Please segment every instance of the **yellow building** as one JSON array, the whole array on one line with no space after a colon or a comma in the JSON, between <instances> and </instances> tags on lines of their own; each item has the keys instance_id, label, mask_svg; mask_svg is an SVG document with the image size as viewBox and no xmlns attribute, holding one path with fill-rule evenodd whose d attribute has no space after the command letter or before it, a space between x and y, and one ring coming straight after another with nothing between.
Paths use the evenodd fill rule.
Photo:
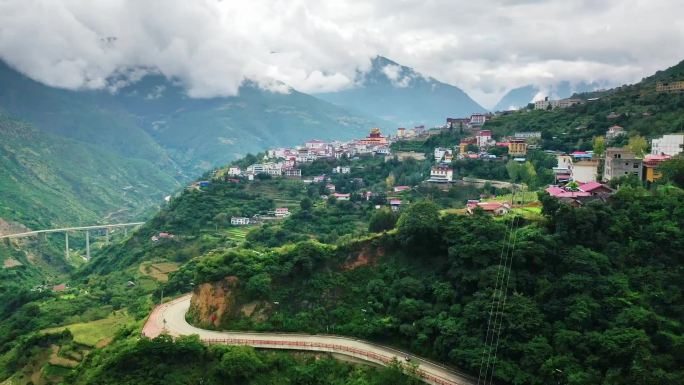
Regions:
<instances>
[{"instance_id":1,"label":"yellow building","mask_svg":"<svg viewBox=\"0 0 684 385\"><path fill-rule=\"evenodd\" d=\"M527 144L524 139L511 139L508 143L508 152L510 156L526 156L527 152Z\"/></svg>"},{"instance_id":2,"label":"yellow building","mask_svg":"<svg viewBox=\"0 0 684 385\"><path fill-rule=\"evenodd\" d=\"M659 92L671 92L684 91L684 81L675 81L673 82L661 82L657 83L656 87L656 91Z\"/></svg>"},{"instance_id":3,"label":"yellow building","mask_svg":"<svg viewBox=\"0 0 684 385\"><path fill-rule=\"evenodd\" d=\"M662 178L662 173L657 169L660 163L667 160L671 158L669 155L652 155L650 154L645 156L643 163L644 168L644 172L643 177L647 182L651 183L658 180Z\"/></svg>"}]
</instances>

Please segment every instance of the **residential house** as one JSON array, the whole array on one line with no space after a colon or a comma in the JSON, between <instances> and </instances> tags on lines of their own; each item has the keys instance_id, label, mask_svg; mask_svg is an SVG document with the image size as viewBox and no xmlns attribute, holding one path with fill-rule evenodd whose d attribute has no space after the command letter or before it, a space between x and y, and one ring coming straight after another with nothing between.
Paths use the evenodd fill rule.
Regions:
<instances>
[{"instance_id":1,"label":"residential house","mask_svg":"<svg viewBox=\"0 0 684 385\"><path fill-rule=\"evenodd\" d=\"M670 82L658 82L656 85L656 91L659 92L679 92L684 91L684 81L674 81Z\"/></svg>"},{"instance_id":2,"label":"residential house","mask_svg":"<svg viewBox=\"0 0 684 385\"><path fill-rule=\"evenodd\" d=\"M330 193L334 193L336 189L335 185L330 183L327 183L325 187Z\"/></svg>"},{"instance_id":3,"label":"residential house","mask_svg":"<svg viewBox=\"0 0 684 385\"><path fill-rule=\"evenodd\" d=\"M449 183L453 181L453 169L450 167L442 165L437 166L432 166L431 171L430 177L428 180L429 182L438 183Z\"/></svg>"},{"instance_id":4,"label":"residential house","mask_svg":"<svg viewBox=\"0 0 684 385\"><path fill-rule=\"evenodd\" d=\"M231 225L238 226L250 225L250 218L244 217L231 217Z\"/></svg>"},{"instance_id":5,"label":"residential house","mask_svg":"<svg viewBox=\"0 0 684 385\"><path fill-rule=\"evenodd\" d=\"M599 164L598 160L592 159L588 159L586 160L581 160L573 163L571 169L571 176L572 180L585 183L597 181L598 175L598 168Z\"/></svg>"},{"instance_id":6,"label":"residential house","mask_svg":"<svg viewBox=\"0 0 684 385\"><path fill-rule=\"evenodd\" d=\"M672 157L668 155L657 155L649 154L644 157L643 164L644 168L643 175L644 180L650 183L662 178L662 174L658 171L658 167L662 162L667 160Z\"/></svg>"},{"instance_id":7,"label":"residential house","mask_svg":"<svg viewBox=\"0 0 684 385\"><path fill-rule=\"evenodd\" d=\"M651 144L651 155L662 155L675 156L681 153L683 149L684 143L684 134L667 134L669 135L664 135L660 138L653 139Z\"/></svg>"},{"instance_id":8,"label":"residential house","mask_svg":"<svg viewBox=\"0 0 684 385\"><path fill-rule=\"evenodd\" d=\"M440 147L436 147L434 150L434 158L436 162L440 162L441 161L448 150L448 149Z\"/></svg>"},{"instance_id":9,"label":"residential house","mask_svg":"<svg viewBox=\"0 0 684 385\"><path fill-rule=\"evenodd\" d=\"M477 146L481 148L485 148L490 146L494 144L495 143L492 139L491 131L489 130L481 130L476 134L475 138Z\"/></svg>"},{"instance_id":10,"label":"residential house","mask_svg":"<svg viewBox=\"0 0 684 385\"><path fill-rule=\"evenodd\" d=\"M282 218L290 216L290 213L288 208L276 208L275 211L275 217Z\"/></svg>"},{"instance_id":11,"label":"residential house","mask_svg":"<svg viewBox=\"0 0 684 385\"><path fill-rule=\"evenodd\" d=\"M643 159L637 158L634 153L627 148L617 148L613 147L606 150L603 181L609 181L615 178L621 177L632 174L637 176L640 180L642 177Z\"/></svg>"},{"instance_id":12,"label":"residential house","mask_svg":"<svg viewBox=\"0 0 684 385\"><path fill-rule=\"evenodd\" d=\"M390 198L389 200L389 204L391 208L392 211L397 211L399 210L401 205L402 205L402 200L400 199L394 198Z\"/></svg>"},{"instance_id":13,"label":"residential house","mask_svg":"<svg viewBox=\"0 0 684 385\"><path fill-rule=\"evenodd\" d=\"M486 121L486 115L482 114L472 114L470 118L469 125L472 127L478 127L483 125Z\"/></svg>"},{"instance_id":14,"label":"residential house","mask_svg":"<svg viewBox=\"0 0 684 385\"><path fill-rule=\"evenodd\" d=\"M472 144L477 146L477 140L472 137L468 137L470 138L461 139L460 143L459 144L459 154L461 155L465 155L468 151L468 146Z\"/></svg>"},{"instance_id":15,"label":"residential house","mask_svg":"<svg viewBox=\"0 0 684 385\"><path fill-rule=\"evenodd\" d=\"M301 169L297 169L291 168L292 169L287 169L283 170L283 174L285 177L292 178L301 178Z\"/></svg>"},{"instance_id":16,"label":"residential house","mask_svg":"<svg viewBox=\"0 0 684 385\"><path fill-rule=\"evenodd\" d=\"M524 139L511 139L508 143L508 152L510 156L526 156L527 152L527 144Z\"/></svg>"},{"instance_id":17,"label":"residential house","mask_svg":"<svg viewBox=\"0 0 684 385\"><path fill-rule=\"evenodd\" d=\"M347 166L338 166L332 169L332 173L337 174L348 174L351 172L351 168Z\"/></svg>"},{"instance_id":18,"label":"residential house","mask_svg":"<svg viewBox=\"0 0 684 385\"><path fill-rule=\"evenodd\" d=\"M584 103L582 99L572 99L572 98L557 100L551 100L547 97L543 98L545 99L534 101L535 110L543 110L559 108L566 108L575 105Z\"/></svg>"},{"instance_id":19,"label":"residential house","mask_svg":"<svg viewBox=\"0 0 684 385\"><path fill-rule=\"evenodd\" d=\"M617 138L617 137L622 135L626 135L624 128L618 125L614 125L610 127L609 127L605 135L606 139L611 140Z\"/></svg>"},{"instance_id":20,"label":"residential house","mask_svg":"<svg viewBox=\"0 0 684 385\"><path fill-rule=\"evenodd\" d=\"M323 149L326 147L327 143L323 141L315 139L308 141L304 144L307 149Z\"/></svg>"},{"instance_id":21,"label":"residential house","mask_svg":"<svg viewBox=\"0 0 684 385\"><path fill-rule=\"evenodd\" d=\"M409 186L395 186L393 189L394 192L400 192L409 190L412 188Z\"/></svg>"},{"instance_id":22,"label":"residential house","mask_svg":"<svg viewBox=\"0 0 684 385\"><path fill-rule=\"evenodd\" d=\"M351 194L347 193L335 193L331 195L333 196L339 201L349 201L350 199Z\"/></svg>"},{"instance_id":23,"label":"residential house","mask_svg":"<svg viewBox=\"0 0 684 385\"><path fill-rule=\"evenodd\" d=\"M471 215L475 213L479 209L483 210L484 213L496 216L499 216L507 214L511 208L508 202L488 202L468 201L466 208L466 212Z\"/></svg>"},{"instance_id":24,"label":"residential house","mask_svg":"<svg viewBox=\"0 0 684 385\"><path fill-rule=\"evenodd\" d=\"M231 176L240 176L242 172L240 168L240 167L235 166L231 166L228 171L228 175Z\"/></svg>"},{"instance_id":25,"label":"residential house","mask_svg":"<svg viewBox=\"0 0 684 385\"><path fill-rule=\"evenodd\" d=\"M536 131L532 132L518 132L514 133L514 138L518 139L522 139L526 140L531 139L540 139L541 137L541 132L539 131Z\"/></svg>"}]
</instances>

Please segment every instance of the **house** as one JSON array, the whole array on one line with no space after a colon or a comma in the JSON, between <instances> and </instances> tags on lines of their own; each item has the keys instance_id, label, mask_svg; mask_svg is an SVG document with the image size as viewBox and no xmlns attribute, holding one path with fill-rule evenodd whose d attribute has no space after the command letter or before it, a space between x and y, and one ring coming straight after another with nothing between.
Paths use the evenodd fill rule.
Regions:
<instances>
[{"instance_id":1,"label":"house","mask_svg":"<svg viewBox=\"0 0 684 385\"><path fill-rule=\"evenodd\" d=\"M275 211L275 216L279 218L282 218L290 216L290 213L288 208L276 208Z\"/></svg>"},{"instance_id":2,"label":"house","mask_svg":"<svg viewBox=\"0 0 684 385\"><path fill-rule=\"evenodd\" d=\"M472 144L475 145L477 144L477 140L473 137L469 137L469 138L462 139L459 144L459 154L466 154L468 151L468 146Z\"/></svg>"},{"instance_id":3,"label":"house","mask_svg":"<svg viewBox=\"0 0 684 385\"><path fill-rule=\"evenodd\" d=\"M325 187L329 192L334 193L336 189L335 185L330 183L327 183Z\"/></svg>"},{"instance_id":4,"label":"house","mask_svg":"<svg viewBox=\"0 0 684 385\"><path fill-rule=\"evenodd\" d=\"M337 200L342 201L349 201L350 199L351 194L347 193L335 193L331 195L334 196Z\"/></svg>"},{"instance_id":5,"label":"house","mask_svg":"<svg viewBox=\"0 0 684 385\"><path fill-rule=\"evenodd\" d=\"M174 235L167 232L161 232L158 234L158 238L161 239L170 239L174 238Z\"/></svg>"},{"instance_id":6,"label":"house","mask_svg":"<svg viewBox=\"0 0 684 385\"><path fill-rule=\"evenodd\" d=\"M231 225L238 226L250 225L250 218L244 217L231 217Z\"/></svg>"},{"instance_id":7,"label":"house","mask_svg":"<svg viewBox=\"0 0 684 385\"><path fill-rule=\"evenodd\" d=\"M233 166L231 167L230 167L228 171L228 175L233 177L236 176L240 176L242 172L240 168L241 167Z\"/></svg>"},{"instance_id":8,"label":"house","mask_svg":"<svg viewBox=\"0 0 684 385\"><path fill-rule=\"evenodd\" d=\"M398 211L401 205L402 205L402 200L400 199L393 198L389 199L389 204L391 208L392 211Z\"/></svg>"},{"instance_id":9,"label":"house","mask_svg":"<svg viewBox=\"0 0 684 385\"><path fill-rule=\"evenodd\" d=\"M533 132L515 132L514 134L514 138L517 139L523 139L525 140L530 139L541 138L541 132L539 131L535 131Z\"/></svg>"},{"instance_id":10,"label":"house","mask_svg":"<svg viewBox=\"0 0 684 385\"><path fill-rule=\"evenodd\" d=\"M301 169L285 169L284 171L283 169L283 174L285 177L292 178L300 178L301 176Z\"/></svg>"},{"instance_id":11,"label":"house","mask_svg":"<svg viewBox=\"0 0 684 385\"><path fill-rule=\"evenodd\" d=\"M439 166L432 166L431 171L430 177L428 180L429 182L438 183L449 183L453 181L453 169L450 167L441 165Z\"/></svg>"},{"instance_id":12,"label":"house","mask_svg":"<svg viewBox=\"0 0 684 385\"><path fill-rule=\"evenodd\" d=\"M440 162L448 151L448 149L440 147L436 147L434 150L434 158L436 162Z\"/></svg>"},{"instance_id":13,"label":"house","mask_svg":"<svg viewBox=\"0 0 684 385\"><path fill-rule=\"evenodd\" d=\"M606 150L604 169L603 180L608 181L631 174L636 176L640 179L642 179L643 160L636 157L634 153L627 148L617 148L613 147Z\"/></svg>"},{"instance_id":14,"label":"house","mask_svg":"<svg viewBox=\"0 0 684 385\"><path fill-rule=\"evenodd\" d=\"M472 114L470 118L469 125L471 126L478 127L483 125L486 121L486 115L482 114Z\"/></svg>"},{"instance_id":15,"label":"house","mask_svg":"<svg viewBox=\"0 0 684 385\"><path fill-rule=\"evenodd\" d=\"M366 200L367 201L368 201L372 198L373 194L374 193L370 191L366 191L368 192L365 192L364 196Z\"/></svg>"},{"instance_id":16,"label":"house","mask_svg":"<svg viewBox=\"0 0 684 385\"><path fill-rule=\"evenodd\" d=\"M481 130L476 134L475 138L477 146L481 148L485 148L493 144L494 142L492 139L491 130Z\"/></svg>"},{"instance_id":17,"label":"house","mask_svg":"<svg viewBox=\"0 0 684 385\"><path fill-rule=\"evenodd\" d=\"M566 108L575 105L584 103L583 99L576 99L570 98L558 100L550 100L546 96L544 99L535 101L534 103L535 107L535 110L543 110L559 108Z\"/></svg>"},{"instance_id":18,"label":"house","mask_svg":"<svg viewBox=\"0 0 684 385\"><path fill-rule=\"evenodd\" d=\"M508 143L508 151L509 155L514 156L526 156L527 152L527 144L524 139L511 139Z\"/></svg>"},{"instance_id":19,"label":"house","mask_svg":"<svg viewBox=\"0 0 684 385\"><path fill-rule=\"evenodd\" d=\"M659 92L679 92L684 91L684 81L674 81L670 82L658 82L656 85L656 91Z\"/></svg>"},{"instance_id":20,"label":"house","mask_svg":"<svg viewBox=\"0 0 684 385\"><path fill-rule=\"evenodd\" d=\"M649 154L644 157L643 164L644 169L643 174L643 179L650 183L662 178L662 175L657 169L660 164L661 163L671 158L671 156L667 155L657 155Z\"/></svg>"},{"instance_id":21,"label":"house","mask_svg":"<svg viewBox=\"0 0 684 385\"><path fill-rule=\"evenodd\" d=\"M651 155L662 155L675 156L681 153L683 149L684 143L684 134L667 134L669 135L664 135L660 138L653 139L651 143Z\"/></svg>"},{"instance_id":22,"label":"house","mask_svg":"<svg viewBox=\"0 0 684 385\"><path fill-rule=\"evenodd\" d=\"M446 152L442 161L444 163L451 163L453 160L453 152L451 151L446 151Z\"/></svg>"},{"instance_id":23,"label":"house","mask_svg":"<svg viewBox=\"0 0 684 385\"><path fill-rule=\"evenodd\" d=\"M318 176L314 176L312 180L313 180L314 183L319 183L325 181L326 177L326 175L320 175Z\"/></svg>"},{"instance_id":24,"label":"house","mask_svg":"<svg viewBox=\"0 0 684 385\"><path fill-rule=\"evenodd\" d=\"M606 139L611 140L617 138L618 136L625 135L626 133L623 127L622 127L618 125L614 125L610 127L609 127L606 133Z\"/></svg>"},{"instance_id":25,"label":"house","mask_svg":"<svg viewBox=\"0 0 684 385\"><path fill-rule=\"evenodd\" d=\"M604 196L611 195L616 191L611 188L605 185L598 182L590 182L584 183L579 185L579 190L590 193L593 196Z\"/></svg>"},{"instance_id":26,"label":"house","mask_svg":"<svg viewBox=\"0 0 684 385\"><path fill-rule=\"evenodd\" d=\"M53 292L62 292L67 290L68 288L69 287L65 284L59 284L52 287L52 289Z\"/></svg>"},{"instance_id":27,"label":"house","mask_svg":"<svg viewBox=\"0 0 684 385\"><path fill-rule=\"evenodd\" d=\"M323 149L327 146L326 142L320 140L315 139L308 141L304 144L307 149Z\"/></svg>"},{"instance_id":28,"label":"house","mask_svg":"<svg viewBox=\"0 0 684 385\"><path fill-rule=\"evenodd\" d=\"M426 159L425 154L420 152L408 151L397 151L399 152L395 152L395 155L399 161L404 161L408 159L414 159L418 161L421 161ZM392 157L390 156L386 156L384 161L388 161L392 159Z\"/></svg>"},{"instance_id":29,"label":"house","mask_svg":"<svg viewBox=\"0 0 684 385\"><path fill-rule=\"evenodd\" d=\"M337 174L348 174L351 172L351 168L347 166L338 166L332 169L332 173Z\"/></svg>"},{"instance_id":30,"label":"house","mask_svg":"<svg viewBox=\"0 0 684 385\"><path fill-rule=\"evenodd\" d=\"M593 157L593 152L591 151L574 151L570 154L574 160L587 159L592 159Z\"/></svg>"},{"instance_id":31,"label":"house","mask_svg":"<svg viewBox=\"0 0 684 385\"><path fill-rule=\"evenodd\" d=\"M598 176L598 167L599 165L598 160L589 159L591 160L581 160L572 164L571 170L571 176L572 180L579 182L593 182L597 180Z\"/></svg>"},{"instance_id":32,"label":"house","mask_svg":"<svg viewBox=\"0 0 684 385\"><path fill-rule=\"evenodd\" d=\"M477 209L481 209L487 214L498 216L507 214L510 210L510 205L506 202L480 202L470 200L466 206L466 212L471 215L475 213Z\"/></svg>"},{"instance_id":33,"label":"house","mask_svg":"<svg viewBox=\"0 0 684 385\"><path fill-rule=\"evenodd\" d=\"M411 189L411 187L409 186L395 186L393 189L394 192L401 192L406 191Z\"/></svg>"}]
</instances>

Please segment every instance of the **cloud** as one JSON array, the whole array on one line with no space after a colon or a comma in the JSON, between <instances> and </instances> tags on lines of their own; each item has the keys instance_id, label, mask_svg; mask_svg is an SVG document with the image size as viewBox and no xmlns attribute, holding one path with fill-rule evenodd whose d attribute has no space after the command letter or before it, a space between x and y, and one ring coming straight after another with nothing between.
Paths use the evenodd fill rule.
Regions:
<instances>
[{"instance_id":1,"label":"cloud","mask_svg":"<svg viewBox=\"0 0 684 385\"><path fill-rule=\"evenodd\" d=\"M379 54L446 82L462 87L484 105L491 106L508 90L531 83L544 88L564 79L573 83L598 81L612 85L628 83L684 59L684 23L678 18L684 11L684 1L607 0L599 2L587 0L494 0L473 2L445 0L350 0L328 1L300 0L252 0L248 1L184 0L0 0L0 57L29 76L48 85L67 88L99 88L112 86L112 77L124 83L127 75L139 76L141 71L158 71L185 84L191 97L234 95L246 79L279 92L289 92L288 85L305 92L326 92L354 86L356 70L369 68L371 58Z\"/></svg>"}]
</instances>

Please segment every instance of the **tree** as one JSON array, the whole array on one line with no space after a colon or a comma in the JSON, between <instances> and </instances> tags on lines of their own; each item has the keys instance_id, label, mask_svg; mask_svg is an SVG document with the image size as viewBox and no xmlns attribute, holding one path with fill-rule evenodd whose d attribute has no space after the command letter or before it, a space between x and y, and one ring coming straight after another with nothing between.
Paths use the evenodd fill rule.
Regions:
<instances>
[{"instance_id":1,"label":"tree","mask_svg":"<svg viewBox=\"0 0 684 385\"><path fill-rule=\"evenodd\" d=\"M313 205L313 203L311 199L307 197L304 197L300 202L300 206L303 211L307 211L311 209Z\"/></svg>"},{"instance_id":2,"label":"tree","mask_svg":"<svg viewBox=\"0 0 684 385\"><path fill-rule=\"evenodd\" d=\"M629 137L628 145L627 146L635 155L639 157L643 156L646 151L648 147L648 143L644 137L639 135Z\"/></svg>"},{"instance_id":3,"label":"tree","mask_svg":"<svg viewBox=\"0 0 684 385\"><path fill-rule=\"evenodd\" d=\"M684 157L679 155L664 162L659 165L658 169L662 174L664 179L680 187L684 188Z\"/></svg>"},{"instance_id":4,"label":"tree","mask_svg":"<svg viewBox=\"0 0 684 385\"><path fill-rule=\"evenodd\" d=\"M382 208L384 209L377 210L372 214L369 223L369 232L380 232L392 229L395 227L397 220L397 216L390 210L386 208Z\"/></svg>"},{"instance_id":5,"label":"tree","mask_svg":"<svg viewBox=\"0 0 684 385\"><path fill-rule=\"evenodd\" d=\"M252 378L257 372L265 366L256 354L255 350L250 347L232 346L226 347L220 362L216 368L216 373L219 377L229 379L233 382L241 383L245 380Z\"/></svg>"},{"instance_id":6,"label":"tree","mask_svg":"<svg viewBox=\"0 0 684 385\"><path fill-rule=\"evenodd\" d=\"M431 248L435 244L439 234L439 209L437 205L430 201L422 201L409 206L401 215L397 223L398 234L401 241L405 244L411 246L425 246Z\"/></svg>"},{"instance_id":7,"label":"tree","mask_svg":"<svg viewBox=\"0 0 684 385\"><path fill-rule=\"evenodd\" d=\"M593 138L593 152L595 156L602 157L605 152L606 147L605 138L604 136L597 136Z\"/></svg>"}]
</instances>

